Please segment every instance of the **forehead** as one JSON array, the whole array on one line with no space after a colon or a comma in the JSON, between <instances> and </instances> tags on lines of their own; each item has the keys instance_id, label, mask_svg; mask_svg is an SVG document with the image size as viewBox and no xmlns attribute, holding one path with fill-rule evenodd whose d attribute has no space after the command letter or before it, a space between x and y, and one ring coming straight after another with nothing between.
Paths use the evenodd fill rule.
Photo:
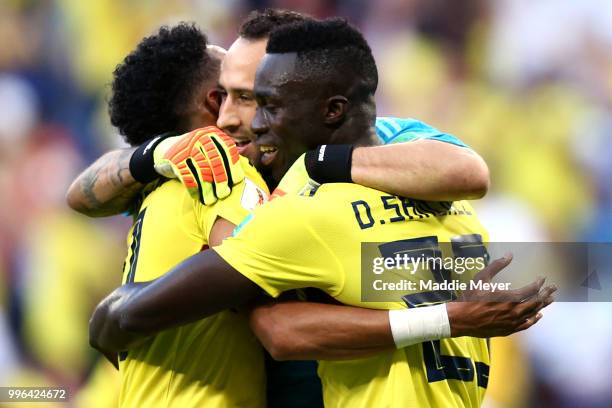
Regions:
<instances>
[{"instance_id":1,"label":"forehead","mask_svg":"<svg viewBox=\"0 0 612 408\"><path fill-rule=\"evenodd\" d=\"M266 54L262 60L257 71L255 83L255 88L256 92L265 90L269 92L274 89L277 90L287 85L291 85L297 81L294 74L297 62L297 53L286 53L284 54Z\"/></svg>"},{"instance_id":2,"label":"forehead","mask_svg":"<svg viewBox=\"0 0 612 408\"><path fill-rule=\"evenodd\" d=\"M221 68L220 81L223 86L227 88L235 88L252 89L254 83L256 70L261 60L265 54L265 50L267 43L267 39L257 40L253 41L242 38L238 38L228 50L223 60Z\"/></svg>"}]
</instances>

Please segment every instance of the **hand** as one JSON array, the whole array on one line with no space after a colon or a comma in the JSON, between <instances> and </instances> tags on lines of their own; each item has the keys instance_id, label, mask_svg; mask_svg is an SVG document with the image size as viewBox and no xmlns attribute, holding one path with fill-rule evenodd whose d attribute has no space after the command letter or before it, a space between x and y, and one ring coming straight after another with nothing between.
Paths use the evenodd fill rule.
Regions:
<instances>
[{"instance_id":1,"label":"hand","mask_svg":"<svg viewBox=\"0 0 612 408\"><path fill-rule=\"evenodd\" d=\"M475 337L487 337L506 336L526 329L532 326L540 320L543 315L539 312L554 301L553 293L558 289L555 285L544 286L545 278L540 278L530 284L515 290L498 290L494 292L487 290L475 290L463 291L460 298L456 301L447 303L447 307L452 337L468 336ZM475 277L474 281L490 282L493 277L513 260L511 255L507 255L492 262Z\"/></svg>"},{"instance_id":2,"label":"hand","mask_svg":"<svg viewBox=\"0 0 612 408\"><path fill-rule=\"evenodd\" d=\"M144 341L148 338L148 334L143 334L130 329L122 319L126 319L121 310L122 306L129 301L130 297L138 293L149 285L148 281L147 283L131 283L125 284L119 287L112 292L96 306L89 322L89 340L90 346L104 354L112 362L114 354L119 352L124 351L136 346Z\"/></svg>"},{"instance_id":3,"label":"hand","mask_svg":"<svg viewBox=\"0 0 612 408\"><path fill-rule=\"evenodd\" d=\"M239 161L239 154L236 146L232 139L219 129L213 126L197 129L184 135L167 138L157 145L154 152L155 171L168 178L178 178L188 190L191 196L205 205L212 205L218 200L229 196L233 186L243 181L244 177L244 172Z\"/></svg>"}]
</instances>

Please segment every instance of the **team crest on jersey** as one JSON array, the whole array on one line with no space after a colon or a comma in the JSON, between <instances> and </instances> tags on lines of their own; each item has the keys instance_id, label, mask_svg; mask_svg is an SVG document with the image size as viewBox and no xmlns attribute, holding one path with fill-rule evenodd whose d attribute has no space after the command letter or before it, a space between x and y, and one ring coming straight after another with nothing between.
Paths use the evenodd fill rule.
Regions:
<instances>
[{"instance_id":1,"label":"team crest on jersey","mask_svg":"<svg viewBox=\"0 0 612 408\"><path fill-rule=\"evenodd\" d=\"M246 178L244 179L245 185L241 199L241 204L243 208L250 211L263 204L268 201L268 196L266 192L250 179Z\"/></svg>"}]
</instances>

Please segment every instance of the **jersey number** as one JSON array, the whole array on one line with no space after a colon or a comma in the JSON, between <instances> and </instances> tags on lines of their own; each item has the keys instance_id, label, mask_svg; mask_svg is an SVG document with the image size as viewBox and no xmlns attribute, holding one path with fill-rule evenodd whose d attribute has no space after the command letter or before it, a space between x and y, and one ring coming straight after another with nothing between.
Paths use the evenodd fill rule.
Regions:
<instances>
[{"instance_id":1,"label":"jersey number","mask_svg":"<svg viewBox=\"0 0 612 408\"><path fill-rule=\"evenodd\" d=\"M126 277L125 283L130 283L134 282L136 271L141 240L143 222L146 211L145 209L139 213L134 223L132 231L132 240L130 248L131 254L129 262L129 269L128 273Z\"/></svg>"},{"instance_id":2,"label":"jersey number","mask_svg":"<svg viewBox=\"0 0 612 408\"><path fill-rule=\"evenodd\" d=\"M489 366L481 361L473 363L471 359L467 357L443 355L440 350L440 340L422 343L423 353L428 382L434 382L451 379L472 382L476 371L477 385L484 388L488 386ZM406 254L413 258L441 258L441 253L437 237L431 236L395 241L379 245L380 254L384 257L394 257L397 253ZM489 257L480 235L476 234L469 234L455 237L451 239L452 250L455 257L472 258L483 257L487 263ZM432 305L451 301L456 299L456 294L452 291L445 291L439 290L406 295L402 298L410 308ZM439 267L439 263L434 263L431 271L435 281L441 283L450 279L450 271Z\"/></svg>"},{"instance_id":3,"label":"jersey number","mask_svg":"<svg viewBox=\"0 0 612 408\"><path fill-rule=\"evenodd\" d=\"M136 271L139 251L140 247L142 231L142 227L146 209L145 209L139 213L134 223L132 231L132 240L130 248L131 252L129 263L129 269L124 283L130 283L134 282ZM124 361L127 357L128 353L127 351L123 351L118 353L119 361Z\"/></svg>"}]
</instances>

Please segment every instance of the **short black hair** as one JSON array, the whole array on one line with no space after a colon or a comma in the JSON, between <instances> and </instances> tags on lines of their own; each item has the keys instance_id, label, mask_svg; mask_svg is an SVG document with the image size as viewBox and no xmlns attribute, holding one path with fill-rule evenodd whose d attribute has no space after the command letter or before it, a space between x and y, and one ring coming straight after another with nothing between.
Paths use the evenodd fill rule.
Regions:
<instances>
[{"instance_id":1,"label":"short black hair","mask_svg":"<svg viewBox=\"0 0 612 408\"><path fill-rule=\"evenodd\" d=\"M138 145L161 133L182 131L178 128L184 118L186 108L192 103L196 92L200 90L202 83L219 72L219 61L207 52L207 37L195 24L182 22L172 27L162 26L157 33L143 39L113 72L112 95L109 101L109 112L111 122L131 145Z\"/></svg>"},{"instance_id":2,"label":"short black hair","mask_svg":"<svg viewBox=\"0 0 612 408\"><path fill-rule=\"evenodd\" d=\"M313 17L293 11L278 9L273 9L269 8L261 11L257 10L251 11L239 28L239 36L249 40L258 40L266 38L270 35L273 30L281 26L307 20Z\"/></svg>"},{"instance_id":3,"label":"short black hair","mask_svg":"<svg viewBox=\"0 0 612 408\"><path fill-rule=\"evenodd\" d=\"M322 87L326 81L337 81L339 75L335 76L331 73L338 73L342 77L351 80L358 78L361 85L355 88L357 92L356 96L370 97L375 93L378 83L378 73L375 61L370 47L361 33L344 19L340 18L332 18L324 20L306 20L279 27L271 33L266 52L270 54L297 53L299 68L301 73L321 82ZM355 74L352 78L349 73Z\"/></svg>"}]
</instances>

